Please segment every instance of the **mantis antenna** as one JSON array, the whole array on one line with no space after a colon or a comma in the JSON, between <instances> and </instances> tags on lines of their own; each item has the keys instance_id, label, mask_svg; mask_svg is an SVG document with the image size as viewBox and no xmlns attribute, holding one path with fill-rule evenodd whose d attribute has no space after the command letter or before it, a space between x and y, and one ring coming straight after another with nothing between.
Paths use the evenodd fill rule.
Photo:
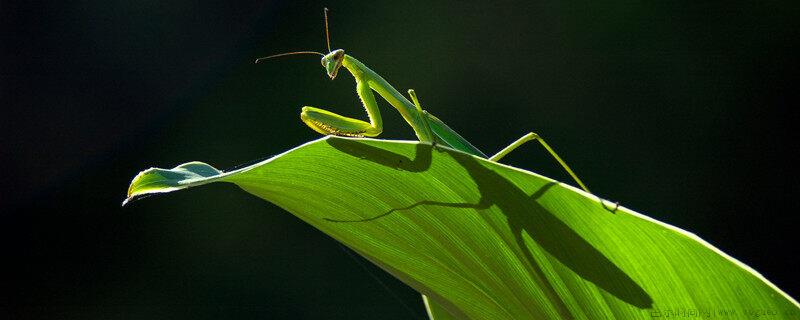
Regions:
<instances>
[{"instance_id":1,"label":"mantis antenna","mask_svg":"<svg viewBox=\"0 0 800 320\"><path fill-rule=\"evenodd\" d=\"M322 53L313 51L296 51L298 52L293 52L283 53L272 55L264 57L258 58L255 61L256 64L263 60L279 57L292 55L307 54L314 54L322 56L325 56Z\"/></svg>"},{"instance_id":2,"label":"mantis antenna","mask_svg":"<svg viewBox=\"0 0 800 320\"><path fill-rule=\"evenodd\" d=\"M322 56L326 56L320 52L312 51L299 51L295 52L282 53L264 57L258 58L255 61L256 64L260 63L263 60L270 59L278 57L293 55L306 54L314 54ZM329 9L324 7L325 29L326 37L326 41L328 52L331 52L330 40L328 22L328 13Z\"/></svg>"},{"instance_id":3,"label":"mantis antenna","mask_svg":"<svg viewBox=\"0 0 800 320\"><path fill-rule=\"evenodd\" d=\"M325 30L326 34L326 41L328 52L331 52L330 39L329 35L328 18L328 13L329 9L324 7Z\"/></svg>"}]
</instances>

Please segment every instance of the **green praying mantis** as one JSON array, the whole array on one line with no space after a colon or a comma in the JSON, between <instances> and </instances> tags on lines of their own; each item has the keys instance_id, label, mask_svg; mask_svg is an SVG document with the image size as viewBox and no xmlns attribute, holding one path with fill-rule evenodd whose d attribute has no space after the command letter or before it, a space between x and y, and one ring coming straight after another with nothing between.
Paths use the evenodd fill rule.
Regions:
<instances>
[{"instance_id":1,"label":"green praying mantis","mask_svg":"<svg viewBox=\"0 0 800 320\"><path fill-rule=\"evenodd\" d=\"M312 129L322 134L352 137L376 137L383 131L383 121L373 91L377 93L398 111L414 131L420 141L437 145L443 145L453 149L493 161L498 161L517 148L529 141L538 141L575 181L584 191L591 193L585 185L553 149L538 134L531 132L523 136L492 156L490 158L438 118L423 109L414 90L409 88L408 94L412 101L410 101L391 85L381 76L353 57L346 54L343 49L331 50L328 23L328 8L324 9L327 48L329 53L325 54L313 51L301 51L277 54L256 59L255 64L267 59L284 56L302 54L312 54L322 56L321 62L331 80L336 78L340 69L344 67L355 79L357 93L367 113L369 122L343 116L323 109L308 106L302 107L301 120Z\"/></svg>"}]
</instances>

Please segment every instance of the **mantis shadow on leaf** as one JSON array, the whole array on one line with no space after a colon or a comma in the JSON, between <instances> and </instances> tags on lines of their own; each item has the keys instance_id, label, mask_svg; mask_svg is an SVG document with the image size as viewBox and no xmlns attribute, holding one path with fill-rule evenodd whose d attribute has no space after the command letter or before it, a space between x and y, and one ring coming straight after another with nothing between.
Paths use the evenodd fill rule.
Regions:
<instances>
[{"instance_id":1,"label":"mantis shadow on leaf","mask_svg":"<svg viewBox=\"0 0 800 320\"><path fill-rule=\"evenodd\" d=\"M360 220L325 220L338 223L366 223L391 216L419 206L436 206L466 209L473 213L495 206L505 215L509 228L513 232L517 245L538 278L550 294L550 300L562 304L557 306L563 314L569 314L552 285L544 275L539 264L526 244L523 235L527 234L534 242L562 264L583 279L592 283L606 292L627 303L641 309L652 307L653 301L649 294L623 271L569 226L540 205L537 200L548 192L556 183L552 182L546 184L529 196L513 183L484 165L475 157L458 152L436 149L441 152L445 152L465 170L478 188L480 199L477 203L452 203L424 200ZM339 138L329 138L327 143L338 150L356 157L396 169L420 173L431 167L433 147L427 144L417 144L414 159L355 140Z\"/></svg>"}]
</instances>

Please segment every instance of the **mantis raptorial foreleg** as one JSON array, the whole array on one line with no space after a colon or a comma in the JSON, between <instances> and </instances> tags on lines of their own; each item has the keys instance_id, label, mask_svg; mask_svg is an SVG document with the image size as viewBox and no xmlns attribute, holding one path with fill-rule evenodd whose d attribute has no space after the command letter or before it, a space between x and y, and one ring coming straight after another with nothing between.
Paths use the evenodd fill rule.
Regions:
<instances>
[{"instance_id":1,"label":"mantis raptorial foreleg","mask_svg":"<svg viewBox=\"0 0 800 320\"><path fill-rule=\"evenodd\" d=\"M328 134L357 137L365 136L372 137L379 135L382 131L382 119L372 90L365 81L356 77L357 87L357 93L361 102L365 109L369 118L369 123L364 121L342 116L326 110L307 106L302 108L301 118L309 127L318 132L324 134Z\"/></svg>"},{"instance_id":2,"label":"mantis raptorial foreleg","mask_svg":"<svg viewBox=\"0 0 800 320\"><path fill-rule=\"evenodd\" d=\"M563 168L576 182L584 191L591 193L585 185L571 169L549 145L536 133L530 132L517 140L491 157L490 156L489 160L497 162L509 153L527 142L534 140L538 141L548 152Z\"/></svg>"}]
</instances>

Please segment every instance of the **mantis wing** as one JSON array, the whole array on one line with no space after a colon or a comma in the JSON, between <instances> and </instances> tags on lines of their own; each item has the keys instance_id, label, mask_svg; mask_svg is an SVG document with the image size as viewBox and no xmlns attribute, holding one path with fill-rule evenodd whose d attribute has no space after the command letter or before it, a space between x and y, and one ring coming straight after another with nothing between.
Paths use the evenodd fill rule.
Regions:
<instances>
[{"instance_id":1,"label":"mantis wing","mask_svg":"<svg viewBox=\"0 0 800 320\"><path fill-rule=\"evenodd\" d=\"M485 154L456 132L439 119L427 112L429 125L435 136L437 143L442 143L454 149L484 158L488 158Z\"/></svg>"}]
</instances>

